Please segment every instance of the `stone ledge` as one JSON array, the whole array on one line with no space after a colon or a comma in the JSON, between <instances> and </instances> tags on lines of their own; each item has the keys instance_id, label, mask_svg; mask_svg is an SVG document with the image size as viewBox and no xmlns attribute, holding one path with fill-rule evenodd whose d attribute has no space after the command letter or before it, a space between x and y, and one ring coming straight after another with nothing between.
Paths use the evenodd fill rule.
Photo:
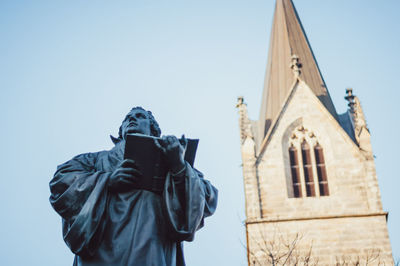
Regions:
<instances>
[{"instance_id":1,"label":"stone ledge","mask_svg":"<svg viewBox=\"0 0 400 266\"><path fill-rule=\"evenodd\" d=\"M366 217L375 216L386 216L386 221L388 216L388 212L380 212L376 213L355 214L335 215L322 216L314 217L307 217L289 218L277 219L279 218L270 219L272 218L251 219L246 220L245 223L246 225L250 224L267 223L274 223L292 221L313 220L329 219L348 218Z\"/></svg>"}]
</instances>

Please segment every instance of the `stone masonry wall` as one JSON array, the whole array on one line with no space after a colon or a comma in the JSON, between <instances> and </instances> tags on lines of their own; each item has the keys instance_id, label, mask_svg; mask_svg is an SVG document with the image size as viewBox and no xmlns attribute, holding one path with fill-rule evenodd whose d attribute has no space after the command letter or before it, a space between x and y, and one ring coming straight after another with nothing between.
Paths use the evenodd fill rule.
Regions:
<instances>
[{"instance_id":1,"label":"stone masonry wall","mask_svg":"<svg viewBox=\"0 0 400 266\"><path fill-rule=\"evenodd\" d=\"M379 216L338 218L295 221L275 222L269 222L257 224L248 224L248 231L249 247L252 252L250 255L250 265L261 265L272 265L265 259L269 249L277 256L284 254L287 249L282 245L293 243L298 233L299 239L291 258L304 259L312 246L310 258L312 262L318 262L318 265L335 265L339 262L346 262L352 265L359 259L362 265L367 265L365 260L370 259L370 265L393 265L393 261L392 257L385 216ZM287 265L294 265L290 263Z\"/></svg>"},{"instance_id":2,"label":"stone masonry wall","mask_svg":"<svg viewBox=\"0 0 400 266\"><path fill-rule=\"evenodd\" d=\"M376 177L374 169L366 166L364 156L357 147L304 83L300 83L282 117L269 142L258 166L258 171L263 217L284 219L288 218L309 217L332 215L362 214L382 212L380 201L379 189L370 190L377 187ZM290 141L287 137L290 133L292 124L300 119L304 127L315 134L319 142L323 146L330 196L305 197L305 192L302 198L290 197L289 192L292 185L288 150ZM300 171L304 191L304 178L302 168L300 164ZM318 184L317 176L314 172L314 182ZM372 206L369 202L379 202Z\"/></svg>"}]
</instances>

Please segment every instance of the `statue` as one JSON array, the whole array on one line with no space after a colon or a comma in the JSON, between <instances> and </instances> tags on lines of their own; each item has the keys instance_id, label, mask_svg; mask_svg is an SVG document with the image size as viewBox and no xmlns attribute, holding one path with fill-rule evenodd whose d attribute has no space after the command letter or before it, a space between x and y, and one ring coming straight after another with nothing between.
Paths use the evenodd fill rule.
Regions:
<instances>
[{"instance_id":1,"label":"statue","mask_svg":"<svg viewBox=\"0 0 400 266\"><path fill-rule=\"evenodd\" d=\"M184 161L184 148L175 136L163 136L157 144L165 158L169 169L161 188L161 193L156 193L150 190L139 189L135 186L141 177L140 169L133 160L124 159L125 139L128 134L135 133L158 137L161 135L161 131L151 112L135 106L127 115L121 125L118 138L111 137L115 145L111 150L82 154L59 166L50 184L50 203L62 219L63 239L75 256L74 265L90 266L109 265L117 266L136 265L154 265L158 266L185 265L182 241L192 241L196 231L202 227L204 218L213 214L217 204L217 189L204 179L202 174Z\"/></svg>"}]
</instances>

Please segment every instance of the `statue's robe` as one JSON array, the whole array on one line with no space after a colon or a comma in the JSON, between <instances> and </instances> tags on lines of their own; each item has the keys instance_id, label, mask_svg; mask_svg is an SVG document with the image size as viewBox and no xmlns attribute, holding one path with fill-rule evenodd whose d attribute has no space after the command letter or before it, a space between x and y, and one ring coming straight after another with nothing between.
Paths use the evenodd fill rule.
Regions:
<instances>
[{"instance_id":1,"label":"statue's robe","mask_svg":"<svg viewBox=\"0 0 400 266\"><path fill-rule=\"evenodd\" d=\"M186 163L186 169L178 176L167 173L163 193L159 194L146 190L131 188L123 192L110 191L107 183L111 174L123 158L124 141L120 141L112 150L79 155L58 167L54 177L50 183L51 196L50 201L55 210L61 215L62 219L64 240L75 256L74 265L88 266L93 265L112 265L116 266L137 265L152 265L156 266L185 265L183 256L182 241L189 241L193 240L195 232L202 227L204 218L211 215L215 210L217 202L217 191L208 181L203 179L202 174Z\"/></svg>"}]
</instances>

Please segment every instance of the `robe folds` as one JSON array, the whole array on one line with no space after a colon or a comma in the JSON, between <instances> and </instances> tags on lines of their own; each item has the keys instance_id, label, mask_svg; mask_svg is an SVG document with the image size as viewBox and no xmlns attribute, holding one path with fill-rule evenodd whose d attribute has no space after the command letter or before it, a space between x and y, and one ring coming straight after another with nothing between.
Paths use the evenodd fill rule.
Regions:
<instances>
[{"instance_id":1,"label":"robe folds","mask_svg":"<svg viewBox=\"0 0 400 266\"><path fill-rule=\"evenodd\" d=\"M53 178L50 182L50 203L62 218L63 239L75 255L74 265L91 266L113 265L118 266L135 265L144 266L149 265L160 266L185 265L183 256L182 241L192 241L196 231L202 227L204 218L213 214L217 204L217 189L204 179L201 173L193 168L187 162L184 172L177 177L168 172L162 194L132 188L122 192L110 191L107 185L108 179L123 158L124 141L120 141L112 150L78 155L71 160L59 166Z\"/></svg>"}]
</instances>

